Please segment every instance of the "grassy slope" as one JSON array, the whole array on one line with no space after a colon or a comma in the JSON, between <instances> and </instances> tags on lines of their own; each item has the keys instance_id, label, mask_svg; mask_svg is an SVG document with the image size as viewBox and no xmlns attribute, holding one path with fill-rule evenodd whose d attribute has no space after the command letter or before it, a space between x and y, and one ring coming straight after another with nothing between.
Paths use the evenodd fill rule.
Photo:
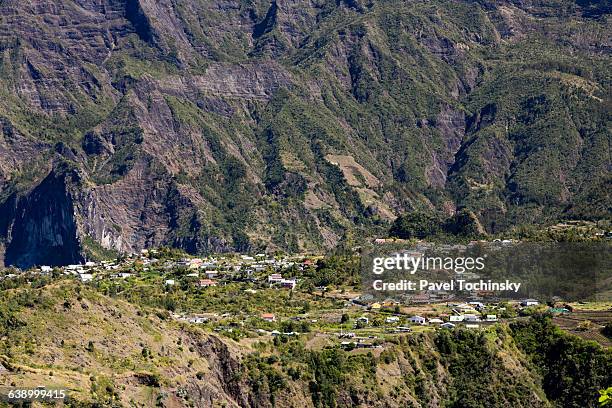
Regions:
<instances>
[{"instance_id":1,"label":"grassy slope","mask_svg":"<svg viewBox=\"0 0 612 408\"><path fill-rule=\"evenodd\" d=\"M201 405L209 398L232 405L232 399L225 393L213 367L218 361L214 349L216 342L196 329L187 329L139 309L131 304L99 295L83 286L69 281L63 281L44 288L24 292L18 289L4 297L3 304L20 304L15 315L21 324L2 339L2 360L16 373L3 379L4 385L34 387L42 384L67 388L75 400L119 401L126 406L132 400L148 406L153 405L159 394L180 385L202 398ZM236 359L241 353L228 339L227 343ZM196 373L203 373L201 379L196 378Z\"/></svg>"},{"instance_id":2,"label":"grassy slope","mask_svg":"<svg viewBox=\"0 0 612 408\"><path fill-rule=\"evenodd\" d=\"M75 401L96 401L105 405L129 405L133 403L149 406L162 401L169 406L222 406L326 406L425 406L478 407L501 406L534 407L592 405L590 395L609 380L610 353L593 344L561 333L544 321L514 325L511 330L503 326L472 332L464 330L417 334L395 338L381 349L344 352L334 348L319 348L313 334L307 348L301 341L256 342L246 339L239 343L166 320L163 314L102 295L81 284L64 279L53 283L35 282L30 288L6 289L0 304L1 331L0 362L13 372L1 378L2 385L33 387L41 384L68 388Z\"/></svg>"}]
</instances>

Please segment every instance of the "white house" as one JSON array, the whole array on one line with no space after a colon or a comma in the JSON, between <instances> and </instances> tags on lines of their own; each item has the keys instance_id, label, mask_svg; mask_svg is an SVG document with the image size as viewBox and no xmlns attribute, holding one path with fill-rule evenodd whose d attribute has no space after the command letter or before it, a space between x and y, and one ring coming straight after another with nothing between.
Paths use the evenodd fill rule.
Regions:
<instances>
[{"instance_id":1,"label":"white house","mask_svg":"<svg viewBox=\"0 0 612 408\"><path fill-rule=\"evenodd\" d=\"M191 323L198 324L202 324L206 323L208 319L204 317L193 316L195 317L191 317L187 318L188 322Z\"/></svg>"},{"instance_id":2,"label":"white house","mask_svg":"<svg viewBox=\"0 0 612 408\"><path fill-rule=\"evenodd\" d=\"M486 321L489 322L497 322L498 320L497 316L495 315L486 315Z\"/></svg>"},{"instance_id":3,"label":"white house","mask_svg":"<svg viewBox=\"0 0 612 408\"><path fill-rule=\"evenodd\" d=\"M460 312L474 312L475 310L473 306L463 303L465 304L459 304L454 308Z\"/></svg>"},{"instance_id":4,"label":"white house","mask_svg":"<svg viewBox=\"0 0 612 408\"><path fill-rule=\"evenodd\" d=\"M464 316L462 315L450 315L449 318L450 322L460 322L464 321Z\"/></svg>"},{"instance_id":5,"label":"white house","mask_svg":"<svg viewBox=\"0 0 612 408\"><path fill-rule=\"evenodd\" d=\"M455 324L448 322L442 324L441 323L440 328L448 329L452 329L455 328Z\"/></svg>"},{"instance_id":6,"label":"white house","mask_svg":"<svg viewBox=\"0 0 612 408\"><path fill-rule=\"evenodd\" d=\"M397 316L389 316L391 317L387 317L385 321L387 322L385 323L395 323L399 322L400 318Z\"/></svg>"},{"instance_id":7,"label":"white house","mask_svg":"<svg viewBox=\"0 0 612 408\"><path fill-rule=\"evenodd\" d=\"M424 325L426 324L426 320L425 318L421 316L415 315L409 319L410 322L416 324Z\"/></svg>"},{"instance_id":8,"label":"white house","mask_svg":"<svg viewBox=\"0 0 612 408\"><path fill-rule=\"evenodd\" d=\"M539 305L539 301L534 299L526 299L522 301L521 302L521 306L526 307Z\"/></svg>"},{"instance_id":9,"label":"white house","mask_svg":"<svg viewBox=\"0 0 612 408\"><path fill-rule=\"evenodd\" d=\"M92 281L93 277L93 275L91 274L81 274L79 275L82 282L87 282Z\"/></svg>"},{"instance_id":10,"label":"white house","mask_svg":"<svg viewBox=\"0 0 612 408\"><path fill-rule=\"evenodd\" d=\"M295 279L282 279L280 282L281 286L285 288L289 288L292 290L294 289L297 284L297 280Z\"/></svg>"},{"instance_id":11,"label":"white house","mask_svg":"<svg viewBox=\"0 0 612 408\"><path fill-rule=\"evenodd\" d=\"M444 323L442 319L436 318L431 318L433 319L429 319L429 323L432 324L442 324Z\"/></svg>"},{"instance_id":12,"label":"white house","mask_svg":"<svg viewBox=\"0 0 612 408\"><path fill-rule=\"evenodd\" d=\"M477 322L481 320L479 316L471 314L468 314L464 315L464 321L469 322Z\"/></svg>"},{"instance_id":13,"label":"white house","mask_svg":"<svg viewBox=\"0 0 612 408\"><path fill-rule=\"evenodd\" d=\"M208 279L215 279L213 278L217 277L218 273L217 271L208 270L204 272L204 273Z\"/></svg>"},{"instance_id":14,"label":"white house","mask_svg":"<svg viewBox=\"0 0 612 408\"><path fill-rule=\"evenodd\" d=\"M170 286L175 285L175 280L171 279L166 279L168 280L165 280L164 284Z\"/></svg>"}]
</instances>

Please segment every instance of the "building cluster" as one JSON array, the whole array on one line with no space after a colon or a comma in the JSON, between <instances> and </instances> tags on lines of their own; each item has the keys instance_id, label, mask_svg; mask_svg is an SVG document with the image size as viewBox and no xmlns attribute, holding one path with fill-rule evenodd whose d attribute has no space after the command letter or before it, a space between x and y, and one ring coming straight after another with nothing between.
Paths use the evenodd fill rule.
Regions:
<instances>
[{"instance_id":1,"label":"building cluster","mask_svg":"<svg viewBox=\"0 0 612 408\"><path fill-rule=\"evenodd\" d=\"M88 261L82 264L78 264L56 267L44 265L29 271L31 273L44 275L53 273L54 270L63 274L77 276L82 282L88 282L105 279L116 280L127 279L145 274L154 268L164 274L172 274L162 282L167 286L173 286L179 283L177 279L184 278L192 285L197 288L206 288L228 283L233 281L260 282L276 288L294 290L298 283L298 279L292 275L314 264L313 260L303 256L269 256L265 254L249 255L223 255L200 258L160 259L158 250L143 250L140 255L134 255L113 261ZM9 274L4 277L13 277L17 274Z\"/></svg>"},{"instance_id":2,"label":"building cluster","mask_svg":"<svg viewBox=\"0 0 612 408\"><path fill-rule=\"evenodd\" d=\"M471 301L463 303L445 303L449 313L439 313L434 316L413 315L409 317L398 312L391 314L392 308L399 308L401 304L398 300L387 299L379 302L371 302L372 296L367 294L351 300L350 304L357 305L369 313L370 317L364 315L355 319L354 328L362 328L371 325L371 318L379 314L384 315L384 324L388 327L387 332L398 333L411 331L411 327L401 325L431 326L450 329L460 324L470 329L478 328L482 325L492 324L500 321L499 314L504 315L507 308L524 308L540 305L539 301L535 299L524 299L520 301L513 301L504 305L497 303L485 303L478 301ZM569 309L558 309L564 313L569 313ZM346 337L348 333L343 333L341 337ZM549 309L554 313L557 309Z\"/></svg>"}]
</instances>

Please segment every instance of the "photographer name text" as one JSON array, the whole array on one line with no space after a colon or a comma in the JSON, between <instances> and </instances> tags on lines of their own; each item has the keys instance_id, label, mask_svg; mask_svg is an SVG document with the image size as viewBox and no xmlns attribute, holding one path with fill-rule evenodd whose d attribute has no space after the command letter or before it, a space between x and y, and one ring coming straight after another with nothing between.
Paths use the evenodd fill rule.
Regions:
<instances>
[{"instance_id":1,"label":"photographer name text","mask_svg":"<svg viewBox=\"0 0 612 408\"><path fill-rule=\"evenodd\" d=\"M508 280L501 282L497 282L489 280L469 281L457 279L446 281L438 281L436 282L423 279L417 280L405 280L404 279L394 282L386 282L382 280L374 280L372 284L373 289L377 291L446 291L450 292L455 291L512 291L516 293L520 290L521 283Z\"/></svg>"}]
</instances>

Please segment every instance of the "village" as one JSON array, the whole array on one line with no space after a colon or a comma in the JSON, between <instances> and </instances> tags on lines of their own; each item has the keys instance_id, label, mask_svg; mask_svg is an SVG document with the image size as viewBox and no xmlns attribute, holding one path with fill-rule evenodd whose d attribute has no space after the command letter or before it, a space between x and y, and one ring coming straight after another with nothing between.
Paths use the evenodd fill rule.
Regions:
<instances>
[{"instance_id":1,"label":"village","mask_svg":"<svg viewBox=\"0 0 612 408\"><path fill-rule=\"evenodd\" d=\"M194 325L240 341L264 338L304 337L306 342L316 347L335 344L345 349L378 348L387 340L401 334L453 329L484 330L496 324L522 318L532 313L547 311L566 321L575 310L574 306L561 302L546 305L535 299L522 299L514 301L497 301L489 299L489 293L469 293L461 299L452 294L426 291L397 298L376 299L372 294L360 292L357 287L327 286L314 286L309 278L309 271L314 271L322 257L302 255L230 254L205 257L169 256L161 250L152 249L112 261L89 261L82 264L59 267L42 266L25 272L30 280L37 276L52 276L76 279L87 285L93 285L103 292L111 294L149 291L149 296L126 295L133 301L165 309L168 317L180 324ZM7 270L0 281L20 278L20 272Z\"/></svg>"}]
</instances>

